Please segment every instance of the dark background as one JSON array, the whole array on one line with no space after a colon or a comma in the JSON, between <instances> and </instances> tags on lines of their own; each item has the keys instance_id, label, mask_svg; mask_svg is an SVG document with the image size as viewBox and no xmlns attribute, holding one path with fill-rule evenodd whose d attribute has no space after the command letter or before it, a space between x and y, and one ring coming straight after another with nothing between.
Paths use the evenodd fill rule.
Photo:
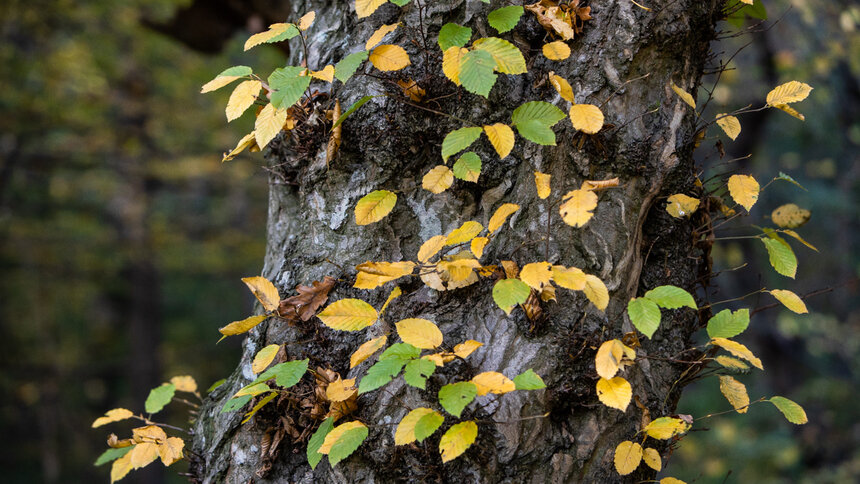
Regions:
<instances>
[{"instance_id":1,"label":"dark background","mask_svg":"<svg viewBox=\"0 0 860 484\"><path fill-rule=\"evenodd\" d=\"M280 2L197 2L205 8L186 10L189 0L5 1L0 6L0 328L0 423L4 482L109 482L109 466L92 467L108 433L128 434L127 423L91 430L90 423L108 409L120 406L140 412L149 389L177 374L192 374L203 389L232 371L239 357L239 337L216 344L219 326L249 315L254 303L239 278L260 273L265 244L267 177L259 154L246 154L222 166L219 156L253 127L248 115L227 126L223 111L230 88L201 96L200 86L228 66L242 64L264 73L283 64L285 53L269 45L242 53L244 38L272 22L283 21ZM719 238L752 235L750 224L767 225L769 211L789 201L813 211L812 221L798 231L821 252L794 245L800 263L796 281L774 274L760 243L743 239L717 241L714 270L750 265L718 276L711 300L734 298L763 287L789 289L801 294L833 288L807 301L812 314L800 316L778 308L760 311L741 339L764 361L766 371L737 377L748 385L752 399L779 393L804 405L811 421L806 427L791 426L769 404L754 405L746 415L727 414L701 421L669 460L670 474L694 482L850 482L860 478L860 405L856 404L860 366L860 305L857 300L860 148L860 8L850 1L768 0L769 20L755 35L730 36L737 30L723 22L724 36L712 48L723 60L748 43L727 68L704 118L751 104L759 106L771 87L795 78L816 87L809 99L795 106L807 116L804 123L776 110L741 117L742 135L733 143L712 129L699 150L703 179L734 170L755 175L764 184L782 170L800 182L808 191L780 181L769 186L748 218L718 231ZM729 409L713 377L688 387L678 412L698 416ZM182 482L183 461L168 470L132 471L126 482ZM166 412L166 420L181 426L187 418L186 407L174 402ZM746 299L744 305L758 309L774 302L768 295ZM727 156L718 160L714 144L722 138ZM750 153L750 159L724 163Z\"/></svg>"}]
</instances>

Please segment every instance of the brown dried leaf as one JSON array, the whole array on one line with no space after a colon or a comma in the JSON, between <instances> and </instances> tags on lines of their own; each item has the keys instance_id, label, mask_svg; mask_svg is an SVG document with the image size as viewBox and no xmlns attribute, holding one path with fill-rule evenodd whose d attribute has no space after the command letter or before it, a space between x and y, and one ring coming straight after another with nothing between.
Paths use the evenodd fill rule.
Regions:
<instances>
[{"instance_id":1,"label":"brown dried leaf","mask_svg":"<svg viewBox=\"0 0 860 484\"><path fill-rule=\"evenodd\" d=\"M306 321L310 320L315 315L317 311L328 299L328 294L335 284L337 280L327 275L322 282L318 281L313 282L312 287L299 285L295 288L298 294L280 301L278 312L279 316L291 322Z\"/></svg>"}]
</instances>

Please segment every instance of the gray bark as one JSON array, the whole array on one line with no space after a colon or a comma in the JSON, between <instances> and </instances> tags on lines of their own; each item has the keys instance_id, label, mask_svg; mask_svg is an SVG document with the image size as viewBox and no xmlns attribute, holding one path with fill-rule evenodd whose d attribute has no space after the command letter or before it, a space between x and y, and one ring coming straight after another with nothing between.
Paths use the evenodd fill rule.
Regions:
<instances>
[{"instance_id":1,"label":"gray bark","mask_svg":"<svg viewBox=\"0 0 860 484\"><path fill-rule=\"evenodd\" d=\"M438 323L448 344L474 338L485 345L466 361L447 365L429 380L426 392L405 386L400 378L382 389L360 396L355 417L368 424L371 435L355 454L333 469L324 461L312 472L304 456L306 445L286 438L269 470L254 475L262 465L261 438L279 415L265 413L241 426L241 412L217 414L226 399L251 379L250 360L263 345L286 342L289 359L310 358L312 367L329 367L348 377L362 376L370 362L348 371L349 354L362 342L385 331L382 323L359 333L332 332L315 319L301 326L271 320L250 332L240 366L224 385L211 395L195 427L193 472L204 482L634 482L654 476L642 470L623 478L613 470L614 446L636 434L643 412L632 403L625 413L599 405L595 391L594 347L633 329L625 313L627 300L661 284L674 284L693 291L708 256L692 246L692 230L700 221L673 220L663 209L665 196L678 192L695 193L692 138L695 122L692 112L670 89L670 80L692 92L700 80L720 1L678 0L646 12L627 0L592 2L592 17L582 35L570 43L573 53L565 62L551 62L539 54L546 33L527 12L513 36L529 63L528 75L500 77L488 100L457 89L441 75L440 56L424 56L410 38L419 36L418 2L401 9L388 3L368 20L358 21L350 3L307 0L293 3L295 17L313 9L318 15L310 33L310 66L325 66L360 48L376 26L398 22L405 24L385 42L406 46L414 63L404 74L420 80L430 98L456 93L435 102L431 107L480 124L510 121L511 110L530 99L554 102L566 109L545 78L550 69L570 80L578 101L600 105L612 127L582 141L566 120L556 125L557 146L541 147L518 138L514 152L501 162L484 138L475 146L484 163L478 184L459 182L439 196L420 189L422 175L439 161L441 138L461 124L385 97L375 98L346 121L339 156L326 168L324 110L331 102L319 101L306 129L281 136L266 155L271 170L267 253L263 273L289 296L294 286L332 275L341 279L328 301L357 296L379 308L389 290L362 291L351 288L355 265L368 260L413 260L421 243L433 235L444 234L469 219L485 223L498 205L509 201L522 206L488 248L482 261L514 260L521 264L543 260L578 267L603 279L612 297L605 314L595 310L581 294L559 289L557 303L544 304L544 318L532 324L519 308L507 317L492 301L490 279L457 291L437 292L416 281L401 284L403 295L387 310L386 321L419 316ZM413 407L437 406L436 391L446 383L467 379L480 371L499 371L512 377L530 367L545 378L548 389L484 398L463 416L480 420L478 441L460 458L442 465L437 451L440 431L419 446L393 446L394 425ZM685 349L700 320L691 311L664 311L662 326L651 340L643 338L637 365L626 371L635 393L653 417L672 414L679 395L677 381L686 366L644 356L674 356ZM579 186L583 180L621 177L622 187L602 192L595 217L581 230L563 224L556 208L536 196L532 172L552 173L554 196ZM446 21L469 25L482 37L496 34L486 23L487 6L478 0L430 2L423 20L434 55L436 32ZM375 189L399 190L398 206L382 222L360 228L351 214L357 199ZM331 93L346 107L365 94L397 93L391 85L373 77L357 76ZM314 421L290 412L299 430ZM549 244L544 243L548 213L552 217ZM300 49L295 48L290 64L298 64ZM520 419L548 413L548 418Z\"/></svg>"}]
</instances>

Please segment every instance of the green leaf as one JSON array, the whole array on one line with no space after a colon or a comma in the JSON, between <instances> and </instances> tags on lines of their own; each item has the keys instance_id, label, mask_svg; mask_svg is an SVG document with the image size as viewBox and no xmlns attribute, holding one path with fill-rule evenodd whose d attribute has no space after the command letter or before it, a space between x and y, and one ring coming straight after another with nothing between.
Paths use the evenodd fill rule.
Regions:
<instances>
[{"instance_id":1,"label":"green leaf","mask_svg":"<svg viewBox=\"0 0 860 484\"><path fill-rule=\"evenodd\" d=\"M264 43L274 43L279 42L285 40L289 40L299 35L300 32L295 24L290 23L287 28L284 32L263 42Z\"/></svg>"},{"instance_id":2,"label":"green leaf","mask_svg":"<svg viewBox=\"0 0 860 484\"><path fill-rule=\"evenodd\" d=\"M452 131L447 134L442 143L442 159L447 162L449 157L463 150L468 147L480 136L483 131L482 127L465 127Z\"/></svg>"},{"instance_id":3,"label":"green leaf","mask_svg":"<svg viewBox=\"0 0 860 484\"><path fill-rule=\"evenodd\" d=\"M534 390L546 388L546 385L540 376L535 373L532 369L529 369L524 372L514 377L513 381L517 390Z\"/></svg>"},{"instance_id":4,"label":"green leaf","mask_svg":"<svg viewBox=\"0 0 860 484\"><path fill-rule=\"evenodd\" d=\"M479 156L473 152L467 152L460 156L453 166L453 172L454 176L462 180L472 182L477 182L481 169L482 164Z\"/></svg>"},{"instance_id":5,"label":"green leaf","mask_svg":"<svg viewBox=\"0 0 860 484\"><path fill-rule=\"evenodd\" d=\"M404 6L410 2L410 0L388 0L392 3L393 3L398 6Z\"/></svg>"},{"instance_id":6,"label":"green leaf","mask_svg":"<svg viewBox=\"0 0 860 484\"><path fill-rule=\"evenodd\" d=\"M246 76L252 74L252 68L247 66L234 66L226 69L215 77L223 77Z\"/></svg>"},{"instance_id":7,"label":"green leaf","mask_svg":"<svg viewBox=\"0 0 860 484\"><path fill-rule=\"evenodd\" d=\"M493 298L497 305L504 311L509 314L517 304L523 304L527 299L531 290L527 284L518 279L504 279L497 282L493 288Z\"/></svg>"},{"instance_id":8,"label":"green leaf","mask_svg":"<svg viewBox=\"0 0 860 484\"><path fill-rule=\"evenodd\" d=\"M791 278L795 277L797 266L797 260L795 254L787 243L783 239L763 238L761 240L768 252L770 263L777 273Z\"/></svg>"},{"instance_id":9,"label":"green leaf","mask_svg":"<svg viewBox=\"0 0 860 484\"><path fill-rule=\"evenodd\" d=\"M251 395L245 395L238 397L229 399L225 404L219 413L224 413L231 412L243 407L252 400L253 396Z\"/></svg>"},{"instance_id":10,"label":"green leaf","mask_svg":"<svg viewBox=\"0 0 860 484\"><path fill-rule=\"evenodd\" d=\"M424 359L412 359L405 365L404 378L405 382L411 386L424 390L426 385L426 379L434 373L436 366L434 362Z\"/></svg>"},{"instance_id":11,"label":"green leaf","mask_svg":"<svg viewBox=\"0 0 860 484\"><path fill-rule=\"evenodd\" d=\"M214 382L207 390L207 394L212 392L226 382L226 379L222 378Z\"/></svg>"},{"instance_id":12,"label":"green leaf","mask_svg":"<svg viewBox=\"0 0 860 484\"><path fill-rule=\"evenodd\" d=\"M499 72L507 74L522 74L527 72L525 60L520 50L510 42L496 37L489 37L476 40L473 45L476 51L483 51L489 53L495 62L495 67ZM461 71L460 80L463 81L462 66Z\"/></svg>"},{"instance_id":13,"label":"green leaf","mask_svg":"<svg viewBox=\"0 0 860 484\"><path fill-rule=\"evenodd\" d=\"M95 462L93 466L100 466L117 459L123 456L134 448L132 445L127 447L117 448L110 448L101 454Z\"/></svg>"},{"instance_id":14,"label":"green leaf","mask_svg":"<svg viewBox=\"0 0 860 484\"><path fill-rule=\"evenodd\" d=\"M459 79L463 87L468 91L482 96L486 98L496 81L497 77L493 72L496 67L496 63L491 54L483 50L473 50L462 56L460 69Z\"/></svg>"},{"instance_id":15,"label":"green leaf","mask_svg":"<svg viewBox=\"0 0 860 484\"><path fill-rule=\"evenodd\" d=\"M333 468L338 463L353 453L361 444L366 438L368 434L368 427L362 426L348 430L343 434L331 448L328 454L329 463Z\"/></svg>"},{"instance_id":16,"label":"green leaf","mask_svg":"<svg viewBox=\"0 0 860 484\"><path fill-rule=\"evenodd\" d=\"M724 309L709 319L707 326L707 332L710 338L714 338L718 337L725 338L731 338L740 334L747 329L750 319L749 309L742 309L734 312Z\"/></svg>"},{"instance_id":17,"label":"green leaf","mask_svg":"<svg viewBox=\"0 0 860 484\"><path fill-rule=\"evenodd\" d=\"M358 390L359 394L361 394L380 388L389 382L400 373L406 361L401 359L389 359L391 360L378 361L372 366L368 370L364 377L361 379Z\"/></svg>"},{"instance_id":18,"label":"green leaf","mask_svg":"<svg viewBox=\"0 0 860 484\"><path fill-rule=\"evenodd\" d=\"M692 309L697 309L695 301L691 294L681 288L670 285L663 285L655 288L645 293L644 297L651 300L661 307L667 309L675 309L683 307L689 307Z\"/></svg>"},{"instance_id":19,"label":"green leaf","mask_svg":"<svg viewBox=\"0 0 860 484\"><path fill-rule=\"evenodd\" d=\"M379 359L380 361L393 360L400 360L404 363L410 359L417 358L420 354L420 349L408 343L395 343L388 348L380 355Z\"/></svg>"},{"instance_id":20,"label":"green leaf","mask_svg":"<svg viewBox=\"0 0 860 484\"><path fill-rule=\"evenodd\" d=\"M517 125L529 121L536 120L548 127L550 127L568 116L563 111L554 105L543 101L532 101L523 104L516 108L512 114L512 124Z\"/></svg>"},{"instance_id":21,"label":"green leaf","mask_svg":"<svg viewBox=\"0 0 860 484\"><path fill-rule=\"evenodd\" d=\"M654 333L658 329L661 318L661 313L657 303L647 297L633 298L628 303L627 312L632 324L648 338L652 338Z\"/></svg>"},{"instance_id":22,"label":"green leaf","mask_svg":"<svg viewBox=\"0 0 860 484\"><path fill-rule=\"evenodd\" d=\"M472 29L452 23L446 23L440 30L438 38L438 44L443 52L453 46L464 47L471 37L472 33Z\"/></svg>"},{"instance_id":23,"label":"green leaf","mask_svg":"<svg viewBox=\"0 0 860 484\"><path fill-rule=\"evenodd\" d=\"M554 131L547 125L538 120L527 120L516 125L517 130L522 137L528 140L541 145L556 145L556 139Z\"/></svg>"},{"instance_id":24,"label":"green leaf","mask_svg":"<svg viewBox=\"0 0 860 484\"><path fill-rule=\"evenodd\" d=\"M285 388L289 388L299 382L301 378L307 371L309 359L285 362L275 365L263 372L251 385L264 382L274 378L277 385Z\"/></svg>"},{"instance_id":25,"label":"green leaf","mask_svg":"<svg viewBox=\"0 0 860 484\"><path fill-rule=\"evenodd\" d=\"M162 410L172 399L176 389L174 384L166 383L151 390L145 402L145 411L148 413L153 414Z\"/></svg>"},{"instance_id":26,"label":"green leaf","mask_svg":"<svg viewBox=\"0 0 860 484\"><path fill-rule=\"evenodd\" d=\"M331 129L338 127L346 118L366 103L373 98L378 96L364 96L350 106L333 124Z\"/></svg>"},{"instance_id":27,"label":"green leaf","mask_svg":"<svg viewBox=\"0 0 860 484\"><path fill-rule=\"evenodd\" d=\"M298 75L307 69L294 66L286 66L286 67L275 69L269 77L268 82L269 86L273 91L271 94L271 102L274 107L280 109L284 109L288 108L300 100L301 97L311 82L311 76L303 76Z\"/></svg>"},{"instance_id":28,"label":"green leaf","mask_svg":"<svg viewBox=\"0 0 860 484\"><path fill-rule=\"evenodd\" d=\"M809 191L798 182L790 176L780 171L778 176L774 179L776 180L780 180L789 182L797 186L805 191Z\"/></svg>"},{"instance_id":29,"label":"green leaf","mask_svg":"<svg viewBox=\"0 0 860 484\"><path fill-rule=\"evenodd\" d=\"M334 427L334 418L328 416L310 438L306 452L308 461L313 470L321 460L323 455L318 452L325 439L328 434Z\"/></svg>"},{"instance_id":30,"label":"green leaf","mask_svg":"<svg viewBox=\"0 0 860 484\"><path fill-rule=\"evenodd\" d=\"M477 395L477 387L474 383L468 382L459 382L452 384L448 384L444 386L439 390L438 395L439 401L443 408L449 413L459 418L463 410L468 404L472 402Z\"/></svg>"},{"instance_id":31,"label":"green leaf","mask_svg":"<svg viewBox=\"0 0 860 484\"><path fill-rule=\"evenodd\" d=\"M491 11L488 16L488 24L500 33L508 32L516 26L524 12L524 7L517 5L504 7Z\"/></svg>"},{"instance_id":32,"label":"green leaf","mask_svg":"<svg viewBox=\"0 0 860 484\"><path fill-rule=\"evenodd\" d=\"M420 442L434 433L441 425L444 421L444 417L440 414L436 412L432 412L422 417L417 421L414 429L414 433L417 441Z\"/></svg>"},{"instance_id":33,"label":"green leaf","mask_svg":"<svg viewBox=\"0 0 860 484\"><path fill-rule=\"evenodd\" d=\"M345 57L335 65L335 77L345 84L349 78L352 77L363 61L365 61L368 57L368 51L360 51L348 55Z\"/></svg>"},{"instance_id":34,"label":"green leaf","mask_svg":"<svg viewBox=\"0 0 860 484\"><path fill-rule=\"evenodd\" d=\"M771 403L782 413L789 422L799 425L806 424L808 421L807 415L802 407L793 401L781 396L775 396L767 400Z\"/></svg>"}]
</instances>

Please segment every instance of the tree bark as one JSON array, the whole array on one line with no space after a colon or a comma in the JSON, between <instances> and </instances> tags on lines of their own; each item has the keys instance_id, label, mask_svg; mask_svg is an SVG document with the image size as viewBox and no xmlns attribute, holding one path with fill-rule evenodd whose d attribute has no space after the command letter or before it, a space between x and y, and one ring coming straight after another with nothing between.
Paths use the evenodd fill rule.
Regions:
<instances>
[{"instance_id":1,"label":"tree bark","mask_svg":"<svg viewBox=\"0 0 860 484\"><path fill-rule=\"evenodd\" d=\"M315 319L297 326L274 320L259 326L246 338L242 362L227 382L211 394L195 425L193 471L203 482L636 482L654 477L643 469L623 478L614 471L613 454L619 441L633 439L644 412L632 403L625 413L601 405L595 393L594 349L603 341L633 330L625 312L627 301L658 285L673 284L694 291L707 269L707 254L692 246L692 231L703 221L673 219L665 212L665 195L696 192L692 155L696 115L670 88L671 82L694 93L707 60L721 1L668 1L648 12L626 0L595 2L583 33L570 43L573 54L564 62L550 62L539 53L547 34L527 11L512 37L527 59L529 73L519 76L501 75L487 100L459 89L442 76L436 33L446 21L469 25L478 36L497 35L486 23L487 5L478 1L414 1L402 8L386 3L371 18L358 21L351 2L293 1L293 18L315 9L316 21L309 31L309 66L319 69L359 49L377 26L399 22L403 25L385 41L407 47L413 65L399 76L415 78L427 92L428 107L481 125L509 121L512 110L526 101L545 100L567 110L545 78L551 69L571 82L578 102L599 105L611 125L593 137L577 133L566 120L556 124L557 146L539 146L519 138L512 154L501 161L484 138L472 147L484 161L478 184L459 182L438 196L420 188L422 175L440 162L440 144L445 135L463 124L387 97L376 97L346 120L339 155L326 165L324 111L333 101L317 96L305 127L279 136L265 155L271 170L267 253L263 273L290 296L294 287L331 275L340 278L328 301L356 296L379 308L393 284L373 291L352 289L355 265L367 261L413 260L422 241L456 228L468 219L485 223L499 204L509 202L522 206L487 248L482 261L548 262L578 267L604 280L612 298L605 313L596 310L581 294L559 289L556 303L544 303L542 319L531 323L519 308L507 316L494 304L488 278L461 290L436 292L415 279L400 284L404 294L387 309L384 322L357 333L335 332ZM485 344L466 361L448 364L429 379L426 392L405 385L400 377L382 389L359 396L355 417L370 426L370 436L353 455L332 469L324 459L313 472L305 459L305 442L282 441L278 458L266 465L261 454L261 440L279 416L263 414L241 426L242 412L218 414L226 399L253 378L249 362L263 345L285 343L288 359L310 358L312 367L331 368L347 378L364 375L369 362L349 371L349 356L365 339L383 334L394 321L410 317L424 317L440 325L448 346L472 338ZM479 420L478 440L462 457L443 465L437 451L441 430L417 446L393 446L394 425L413 407L437 407L436 392L444 384L468 379L480 371L499 371L510 377L531 368L545 379L546 390L482 397L463 416ZM662 358L679 356L701 323L691 310L664 311L662 325L652 339L643 338L636 365L625 371L637 398L654 418L673 413L682 386L677 383L686 366ZM554 198L590 179L621 178L620 188L603 191L593 219L581 230L562 223L556 206L536 197L533 171L552 174ZM358 198L376 189L398 190L398 203L392 214L374 225L356 226L351 212ZM358 75L345 84L335 83L332 95L346 107L364 95L399 94L397 87L377 77ZM300 430L314 422L295 411L288 415ZM303 52L295 43L289 64L298 66ZM423 51L422 27L427 30L427 55Z\"/></svg>"}]
</instances>

